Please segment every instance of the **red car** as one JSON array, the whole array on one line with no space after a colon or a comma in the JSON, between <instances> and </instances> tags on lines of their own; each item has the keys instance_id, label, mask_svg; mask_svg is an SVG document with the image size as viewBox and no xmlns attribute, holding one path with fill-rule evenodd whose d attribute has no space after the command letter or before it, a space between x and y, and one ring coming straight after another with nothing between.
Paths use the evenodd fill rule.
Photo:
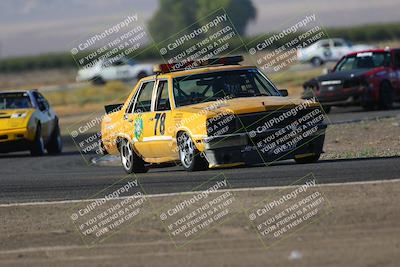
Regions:
<instances>
[{"instance_id":1,"label":"red car","mask_svg":"<svg viewBox=\"0 0 400 267\"><path fill-rule=\"evenodd\" d=\"M382 109L388 109L392 107L394 102L400 100L400 48L394 49L378 49L368 50L351 53L343 57L329 73L310 80L303 84L304 90L303 98L310 98L315 96L325 108L325 110L328 114L332 106L359 105L368 110L378 107Z\"/></svg>"}]
</instances>

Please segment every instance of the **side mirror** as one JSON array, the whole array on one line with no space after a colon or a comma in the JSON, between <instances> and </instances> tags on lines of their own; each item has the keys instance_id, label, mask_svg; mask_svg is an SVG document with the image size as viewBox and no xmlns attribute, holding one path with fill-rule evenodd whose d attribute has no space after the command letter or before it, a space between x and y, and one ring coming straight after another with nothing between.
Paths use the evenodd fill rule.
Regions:
<instances>
[{"instance_id":1,"label":"side mirror","mask_svg":"<svg viewBox=\"0 0 400 267\"><path fill-rule=\"evenodd\" d=\"M279 91L283 97L284 97L288 96L288 92L287 89L279 89Z\"/></svg>"},{"instance_id":2,"label":"side mirror","mask_svg":"<svg viewBox=\"0 0 400 267\"><path fill-rule=\"evenodd\" d=\"M335 70L332 69L329 69L328 68L327 73L331 73Z\"/></svg>"},{"instance_id":3,"label":"side mirror","mask_svg":"<svg viewBox=\"0 0 400 267\"><path fill-rule=\"evenodd\" d=\"M42 102L38 102L38 106L39 110L43 112L46 111L46 107Z\"/></svg>"}]
</instances>

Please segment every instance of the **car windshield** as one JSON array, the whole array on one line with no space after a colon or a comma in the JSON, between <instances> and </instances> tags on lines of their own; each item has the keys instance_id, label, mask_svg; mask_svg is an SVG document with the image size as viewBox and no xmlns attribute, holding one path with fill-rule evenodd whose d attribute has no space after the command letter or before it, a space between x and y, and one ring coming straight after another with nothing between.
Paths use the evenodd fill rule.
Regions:
<instances>
[{"instance_id":1,"label":"car windshield","mask_svg":"<svg viewBox=\"0 0 400 267\"><path fill-rule=\"evenodd\" d=\"M268 96L280 96L279 92L272 83L268 80L256 69L246 69L245 70L241 70L214 72L180 77L174 79L173 83L175 103L177 107L205 102L212 101L226 97L234 98L243 97Z\"/></svg>"},{"instance_id":2,"label":"car windshield","mask_svg":"<svg viewBox=\"0 0 400 267\"><path fill-rule=\"evenodd\" d=\"M370 69L385 66L389 66L390 62L390 53L386 52L362 52L355 55L348 56L343 59L337 66L336 71L345 71L359 69Z\"/></svg>"},{"instance_id":3,"label":"car windshield","mask_svg":"<svg viewBox=\"0 0 400 267\"><path fill-rule=\"evenodd\" d=\"M32 104L29 97L27 93L0 93L0 110L11 109L18 109L31 108Z\"/></svg>"}]
</instances>

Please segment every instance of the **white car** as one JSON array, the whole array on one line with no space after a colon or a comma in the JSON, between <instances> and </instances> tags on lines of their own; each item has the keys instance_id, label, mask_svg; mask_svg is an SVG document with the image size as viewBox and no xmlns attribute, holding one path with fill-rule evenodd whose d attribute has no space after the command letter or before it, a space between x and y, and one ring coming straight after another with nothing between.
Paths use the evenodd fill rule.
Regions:
<instances>
[{"instance_id":1,"label":"white car","mask_svg":"<svg viewBox=\"0 0 400 267\"><path fill-rule=\"evenodd\" d=\"M104 60L99 60L91 67L80 69L77 74L76 81L91 81L95 84L103 84L111 80L127 80L140 79L147 76L153 74L153 64L139 64L132 60L126 59L125 58L119 59L115 59L111 58Z\"/></svg>"},{"instance_id":2,"label":"white car","mask_svg":"<svg viewBox=\"0 0 400 267\"><path fill-rule=\"evenodd\" d=\"M375 47L368 45L361 44L357 45L353 45L350 41L339 38L335 38L331 39L323 39L318 41L307 47L300 49L298 49L297 54L298 60L303 63L309 62L315 66L320 66L326 62L333 61L337 61L347 54L353 52L371 49L375 48Z\"/></svg>"}]
</instances>

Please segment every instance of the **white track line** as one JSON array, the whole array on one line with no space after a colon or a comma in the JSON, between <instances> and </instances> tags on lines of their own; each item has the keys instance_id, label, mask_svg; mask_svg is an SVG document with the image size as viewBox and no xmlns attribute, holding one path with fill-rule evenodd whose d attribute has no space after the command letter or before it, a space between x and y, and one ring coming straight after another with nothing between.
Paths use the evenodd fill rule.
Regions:
<instances>
[{"instance_id":1,"label":"white track line","mask_svg":"<svg viewBox=\"0 0 400 267\"><path fill-rule=\"evenodd\" d=\"M92 202L101 199L84 199L80 200L69 200L55 201L33 202L14 203L6 204L0 204L0 208L5 207L33 206L47 205L68 204L78 203L85 202ZM391 183L400 182L400 178L395 179L368 181L347 182L343 183L334 183L318 184L314 187L331 187L347 185L377 184L386 183ZM219 190L210 193L233 191L234 192L253 191L272 190L290 188L296 187L299 185L290 185L288 186L283 186L261 187L245 188L227 189ZM145 195L147 197L167 197L172 196L187 195L196 193L198 191L192 191L190 192L166 193L161 194L157 194ZM128 198L129 196L124 197L120 197L114 198L111 200L122 200Z\"/></svg>"}]
</instances>

